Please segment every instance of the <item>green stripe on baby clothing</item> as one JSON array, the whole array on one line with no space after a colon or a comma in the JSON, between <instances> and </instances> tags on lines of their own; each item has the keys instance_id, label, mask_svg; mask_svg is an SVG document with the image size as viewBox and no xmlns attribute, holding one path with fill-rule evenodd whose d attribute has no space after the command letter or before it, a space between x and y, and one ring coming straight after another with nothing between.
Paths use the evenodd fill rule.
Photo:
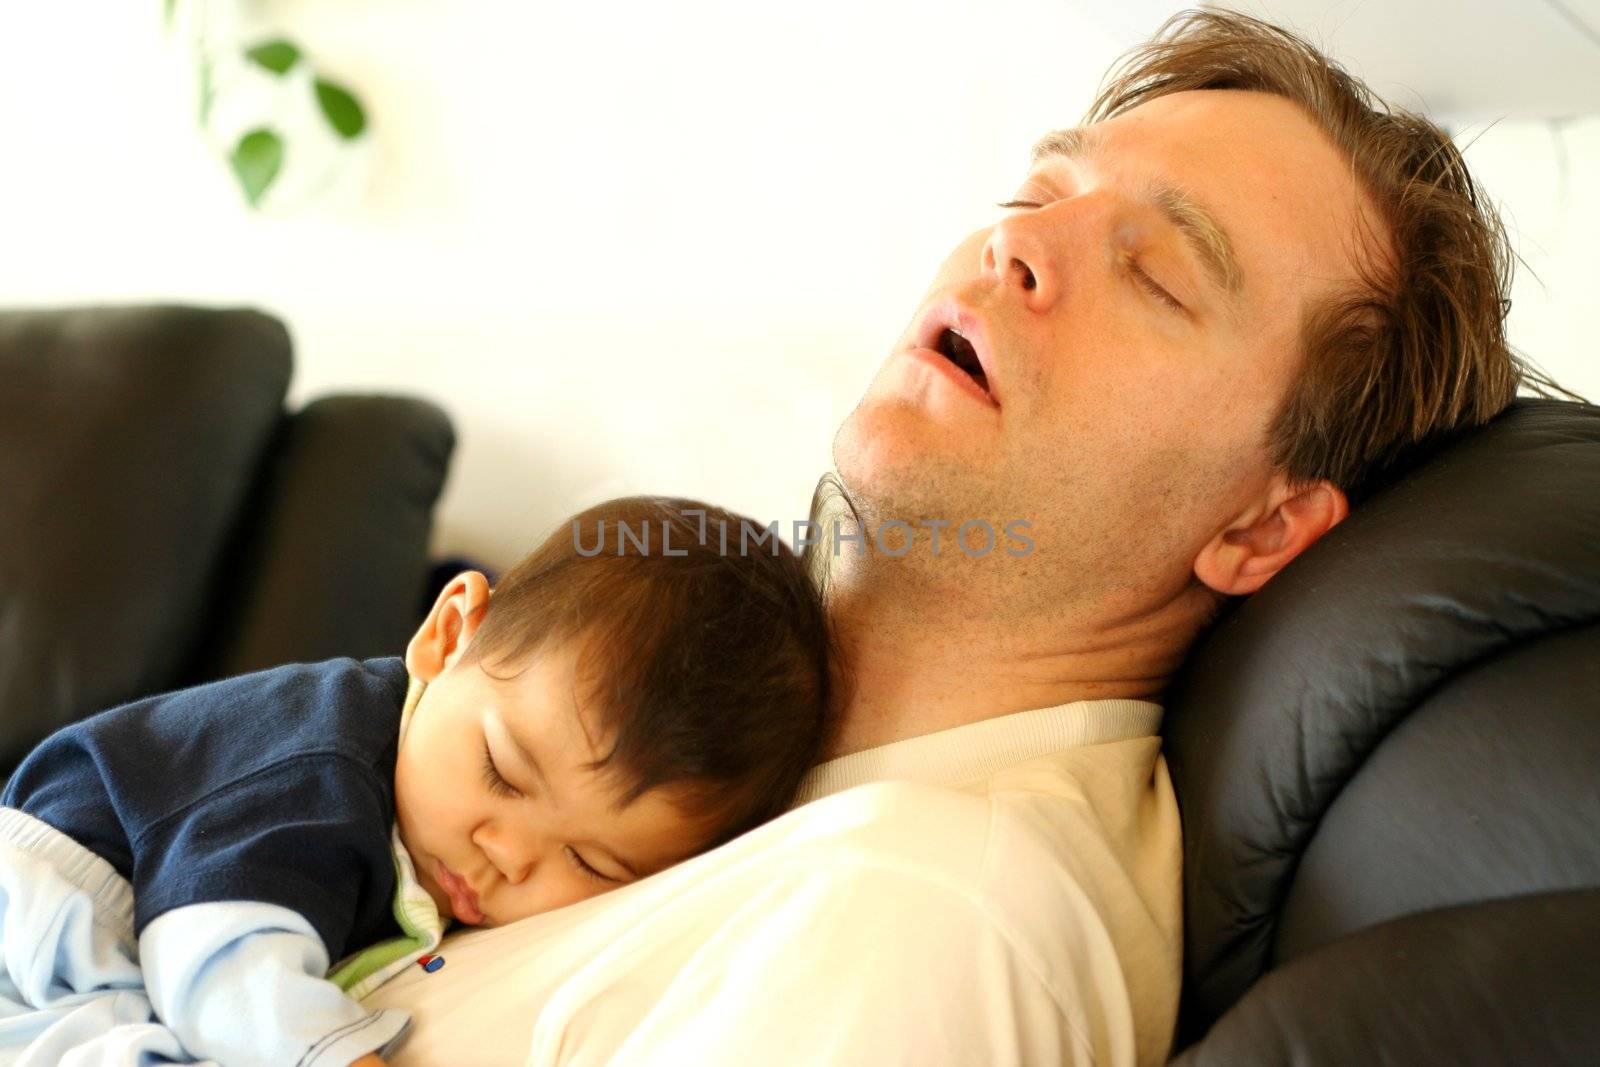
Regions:
<instances>
[{"instance_id":1,"label":"green stripe on baby clothing","mask_svg":"<svg viewBox=\"0 0 1600 1067\"><path fill-rule=\"evenodd\" d=\"M397 878L393 912L404 936L375 944L349 955L329 973L328 978L355 999L361 998L437 947L442 939L443 927L435 903L417 880L409 855L402 845L396 827L392 832L392 849Z\"/></svg>"},{"instance_id":2,"label":"green stripe on baby clothing","mask_svg":"<svg viewBox=\"0 0 1600 1067\"><path fill-rule=\"evenodd\" d=\"M391 835L391 850L396 872L396 889L393 912L404 936L379 943L352 953L329 971L328 978L355 999L359 999L402 971L420 957L433 951L440 943L444 926L434 902L417 880L411 859L401 840L396 822ZM426 686L411 675L400 719L399 736L402 741Z\"/></svg>"}]
</instances>

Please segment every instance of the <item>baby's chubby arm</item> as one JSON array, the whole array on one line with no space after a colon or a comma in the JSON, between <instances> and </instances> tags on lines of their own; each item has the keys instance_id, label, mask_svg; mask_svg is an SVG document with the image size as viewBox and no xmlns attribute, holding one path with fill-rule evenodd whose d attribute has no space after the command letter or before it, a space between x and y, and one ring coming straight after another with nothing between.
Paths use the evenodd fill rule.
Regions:
<instances>
[{"instance_id":1,"label":"baby's chubby arm","mask_svg":"<svg viewBox=\"0 0 1600 1067\"><path fill-rule=\"evenodd\" d=\"M231 901L182 906L156 917L139 936L140 961L153 1008L191 1054L239 1067L268 1067L288 1063L317 1067L379 1064L410 1027L409 1014L397 1010L369 1011L327 980L328 954L322 941L303 915L278 905Z\"/></svg>"}]
</instances>

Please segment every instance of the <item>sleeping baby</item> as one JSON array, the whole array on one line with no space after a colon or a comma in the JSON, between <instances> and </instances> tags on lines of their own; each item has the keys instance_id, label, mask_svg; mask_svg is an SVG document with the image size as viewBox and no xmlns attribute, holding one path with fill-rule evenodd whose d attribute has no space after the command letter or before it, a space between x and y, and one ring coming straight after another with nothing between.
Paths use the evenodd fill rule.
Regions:
<instances>
[{"instance_id":1,"label":"sleeping baby","mask_svg":"<svg viewBox=\"0 0 1600 1067\"><path fill-rule=\"evenodd\" d=\"M0 795L0 1027L31 1013L47 1023L118 990L118 1021L139 1022L145 1002L192 1058L236 1066L379 1064L411 1025L406 1012L367 1012L356 999L403 968L440 965L432 954L449 922L500 926L635 882L781 814L822 749L830 690L830 638L820 602L795 553L750 521L693 500L631 496L583 511L490 588L483 574L463 572L444 589L401 657L280 667L131 703L64 727L28 755Z\"/></svg>"}]
</instances>

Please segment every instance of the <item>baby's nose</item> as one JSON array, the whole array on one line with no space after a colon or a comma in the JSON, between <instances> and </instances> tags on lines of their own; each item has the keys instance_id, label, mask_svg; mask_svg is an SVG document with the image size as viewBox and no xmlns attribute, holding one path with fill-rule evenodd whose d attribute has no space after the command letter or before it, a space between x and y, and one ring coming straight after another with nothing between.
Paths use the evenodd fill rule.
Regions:
<instances>
[{"instance_id":1,"label":"baby's nose","mask_svg":"<svg viewBox=\"0 0 1600 1067\"><path fill-rule=\"evenodd\" d=\"M513 837L509 839L499 866L506 880L513 885L520 884L528 878L538 864L540 851L537 843L529 839Z\"/></svg>"},{"instance_id":2,"label":"baby's nose","mask_svg":"<svg viewBox=\"0 0 1600 1067\"><path fill-rule=\"evenodd\" d=\"M514 885L520 884L529 878L540 861L541 845L538 838L523 831L502 828L496 831L484 834L478 841L479 846L507 882Z\"/></svg>"}]
</instances>

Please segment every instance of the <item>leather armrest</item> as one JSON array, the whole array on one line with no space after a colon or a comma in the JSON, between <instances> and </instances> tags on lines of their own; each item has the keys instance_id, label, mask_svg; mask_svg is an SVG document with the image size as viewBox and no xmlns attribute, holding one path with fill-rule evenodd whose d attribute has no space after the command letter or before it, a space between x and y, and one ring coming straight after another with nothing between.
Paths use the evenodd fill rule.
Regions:
<instances>
[{"instance_id":1,"label":"leather armrest","mask_svg":"<svg viewBox=\"0 0 1600 1067\"><path fill-rule=\"evenodd\" d=\"M1348 935L1265 975L1207 1034L1173 1061L1183 1067L1233 1067L1240 1064L1346 1067L1350 1064L1412 1066L1432 1064L1495 1067L1511 1064L1593 1064L1600 1043L1600 888L1510 898L1415 914Z\"/></svg>"}]
</instances>

